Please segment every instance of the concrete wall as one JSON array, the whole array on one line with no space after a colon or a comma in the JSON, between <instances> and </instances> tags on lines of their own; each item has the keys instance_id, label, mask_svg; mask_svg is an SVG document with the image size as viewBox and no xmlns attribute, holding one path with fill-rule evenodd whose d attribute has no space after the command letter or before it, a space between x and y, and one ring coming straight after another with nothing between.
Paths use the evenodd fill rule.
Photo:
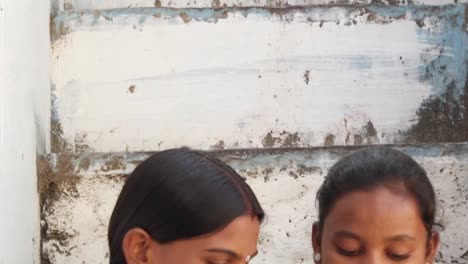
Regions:
<instances>
[{"instance_id":1,"label":"concrete wall","mask_svg":"<svg viewBox=\"0 0 468 264\"><path fill-rule=\"evenodd\" d=\"M424 6L370 6L267 9L250 8L244 9L194 9L136 8L95 11L66 11L54 17L52 66L54 121L52 151L148 151L186 145L202 149L318 146L433 141L463 141L467 131L463 127L463 94L465 89L467 41L464 5L428 7ZM426 112L441 111L444 119L436 120ZM444 98L448 107L440 106L437 98ZM427 123L440 122L435 127Z\"/></svg>"},{"instance_id":2,"label":"concrete wall","mask_svg":"<svg viewBox=\"0 0 468 264\"><path fill-rule=\"evenodd\" d=\"M302 6L364 6L370 4L391 5L389 6L402 5L442 5L449 4L466 3L468 0L52 0L54 8L61 11L66 10L104 9L147 7L191 8L211 8L234 7L279 7Z\"/></svg>"},{"instance_id":3,"label":"concrete wall","mask_svg":"<svg viewBox=\"0 0 468 264\"><path fill-rule=\"evenodd\" d=\"M416 157L430 172L446 212L447 226L438 263L468 263L467 229L462 220L467 214L467 178L468 106L468 1L430 0L400 1L343 1L321 0L297 1L148 1L117 0L113 1L53 0L51 72L52 84L51 153L41 160L40 183L42 198L43 263L106 263L107 249L105 240L108 218L125 176L150 152L184 145L214 151L244 175L251 184L268 211L269 219L263 228L258 263L311 263L308 228L315 217L313 196L329 166L343 154L360 145L373 144L393 144Z\"/></svg>"},{"instance_id":4,"label":"concrete wall","mask_svg":"<svg viewBox=\"0 0 468 264\"><path fill-rule=\"evenodd\" d=\"M43 245L43 257L52 263L108 263L106 232L109 218L126 174L130 173L136 165L151 154L147 152L101 154L95 153L72 155L50 155L43 162L45 168L48 163L47 174L61 176L52 179L46 200L43 222L47 223ZM235 150L216 152L219 157L230 164L245 177L256 193L267 214L267 219L262 229L259 245L259 255L253 263L273 264L288 263L313 263L310 241L312 223L318 218L315 208L315 194L329 167L343 155L353 149L337 147L320 149ZM468 146L464 144L403 147L399 148L416 158L427 170L436 189L440 203L444 210L443 219L447 229L442 234L441 252L437 259L437 263L467 263L468 240L466 224L468 195Z\"/></svg>"},{"instance_id":5,"label":"concrete wall","mask_svg":"<svg viewBox=\"0 0 468 264\"><path fill-rule=\"evenodd\" d=\"M37 189L36 166L36 152L46 152L46 137L50 121L50 88L48 64L49 60L49 48L48 25L50 9L47 1L35 1L20 0L10 1L0 0L0 210L1 214L0 225L2 229L0 237L0 263L39 263L40 231L39 216L39 199Z\"/></svg>"}]
</instances>

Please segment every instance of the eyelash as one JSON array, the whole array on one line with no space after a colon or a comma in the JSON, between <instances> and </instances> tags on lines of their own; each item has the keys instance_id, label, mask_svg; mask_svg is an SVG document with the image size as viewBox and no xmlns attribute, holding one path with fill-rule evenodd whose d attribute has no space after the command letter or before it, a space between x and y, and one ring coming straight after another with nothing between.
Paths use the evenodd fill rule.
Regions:
<instances>
[{"instance_id":1,"label":"eyelash","mask_svg":"<svg viewBox=\"0 0 468 264\"><path fill-rule=\"evenodd\" d=\"M388 256L393 259L397 261L401 261L409 258L410 255L400 255L389 253L387 253Z\"/></svg>"},{"instance_id":2,"label":"eyelash","mask_svg":"<svg viewBox=\"0 0 468 264\"><path fill-rule=\"evenodd\" d=\"M337 247L340 254L350 257L358 256L361 252L363 250L348 251L339 247ZM388 256L393 259L397 261L401 261L409 258L409 255L400 255L391 253L387 253Z\"/></svg>"},{"instance_id":3,"label":"eyelash","mask_svg":"<svg viewBox=\"0 0 468 264\"><path fill-rule=\"evenodd\" d=\"M217 262L207 261L207 264L228 264L228 262Z\"/></svg>"},{"instance_id":4,"label":"eyelash","mask_svg":"<svg viewBox=\"0 0 468 264\"><path fill-rule=\"evenodd\" d=\"M361 252L361 250L349 251L339 247L337 247L340 254L350 257L353 257L359 255Z\"/></svg>"}]
</instances>

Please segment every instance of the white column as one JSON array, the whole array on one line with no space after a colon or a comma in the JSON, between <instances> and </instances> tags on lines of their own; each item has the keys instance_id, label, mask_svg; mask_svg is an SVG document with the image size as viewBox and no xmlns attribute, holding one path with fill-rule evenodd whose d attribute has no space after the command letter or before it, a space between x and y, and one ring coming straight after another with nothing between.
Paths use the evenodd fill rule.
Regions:
<instances>
[{"instance_id":1,"label":"white column","mask_svg":"<svg viewBox=\"0 0 468 264\"><path fill-rule=\"evenodd\" d=\"M39 246L40 242L39 233L40 228L39 201L37 190L36 161L37 151L44 152L48 149L46 137L50 121L49 116L50 88L48 72L49 64L48 60L49 54L49 21L50 2L43 0L0 0L0 216L0 263L16 263L20 264L39 263Z\"/></svg>"}]
</instances>

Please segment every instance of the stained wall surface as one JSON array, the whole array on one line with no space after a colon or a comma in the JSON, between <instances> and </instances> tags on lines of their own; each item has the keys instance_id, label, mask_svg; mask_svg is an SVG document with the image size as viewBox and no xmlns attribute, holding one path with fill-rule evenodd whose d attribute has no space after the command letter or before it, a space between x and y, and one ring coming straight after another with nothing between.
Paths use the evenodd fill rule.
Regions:
<instances>
[{"instance_id":1,"label":"stained wall surface","mask_svg":"<svg viewBox=\"0 0 468 264\"><path fill-rule=\"evenodd\" d=\"M117 195L127 174L151 152L181 146L212 151L237 169L253 187L270 216L263 228L258 263L311 263L310 226L316 216L314 204L315 193L330 165L345 153L364 145L377 144L393 145L414 156L430 173L444 209L447 225L437 263L468 263L468 229L462 223L468 212L467 144L468 140L468 9L466 1L389 1L343 1L321 0L295 1L220 1L143 1L120 0L108 1L54 0L51 21L51 153L40 160L40 182L42 198L42 255L44 263L107 263L106 231L108 219Z\"/></svg>"}]
</instances>

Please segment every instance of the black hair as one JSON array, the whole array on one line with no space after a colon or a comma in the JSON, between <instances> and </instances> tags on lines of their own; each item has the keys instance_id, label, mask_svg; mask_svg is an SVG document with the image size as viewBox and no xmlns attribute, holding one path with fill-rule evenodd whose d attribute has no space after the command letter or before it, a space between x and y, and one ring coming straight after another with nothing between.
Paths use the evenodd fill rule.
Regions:
<instances>
[{"instance_id":1,"label":"black hair","mask_svg":"<svg viewBox=\"0 0 468 264\"><path fill-rule=\"evenodd\" d=\"M318 191L316 198L318 205L319 221L318 226L321 233L326 218L337 200L344 195L353 191L370 189L379 186L390 184L395 184L402 185L405 191L412 195L417 201L420 211L421 218L424 223L429 236L433 233L436 226L442 227L442 225L436 222L436 199L433 187L425 171L414 159L400 151L384 146L375 146L362 149L345 156L334 165L330 169L324 181Z\"/></svg>"},{"instance_id":2,"label":"black hair","mask_svg":"<svg viewBox=\"0 0 468 264\"><path fill-rule=\"evenodd\" d=\"M110 264L122 264L126 263L123 253L122 244L125 234L132 228L142 228L156 241L160 243L166 243L178 240L191 238L211 233L225 227L236 218L242 215L250 214L262 221L264 217L264 212L252 190L241 177L230 167L207 153L191 150L187 148L179 148L156 153L138 165L128 178L121 191L112 214L108 230L108 240L110 251Z\"/></svg>"}]
</instances>

